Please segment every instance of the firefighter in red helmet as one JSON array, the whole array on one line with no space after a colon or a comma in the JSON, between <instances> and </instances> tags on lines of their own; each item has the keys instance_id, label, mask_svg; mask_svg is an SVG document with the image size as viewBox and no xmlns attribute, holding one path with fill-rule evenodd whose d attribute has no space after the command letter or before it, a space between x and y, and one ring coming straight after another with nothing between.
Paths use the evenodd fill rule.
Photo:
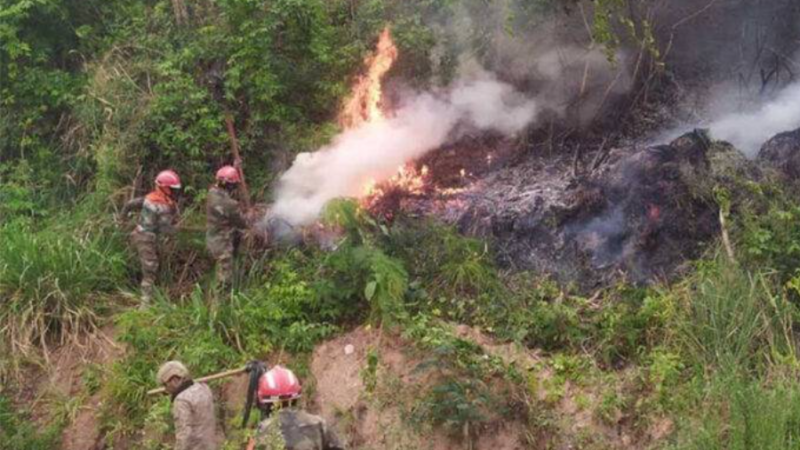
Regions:
<instances>
[{"instance_id":1,"label":"firefighter in red helmet","mask_svg":"<svg viewBox=\"0 0 800 450\"><path fill-rule=\"evenodd\" d=\"M151 299L158 274L160 259L163 255L163 245L165 237L175 233L174 223L178 212L176 199L181 187L181 181L177 173L172 170L164 170L155 177L155 189L145 196L136 198L126 203L123 209L123 215L140 208L140 214L137 226L131 235L133 243L137 250L142 268L142 279L141 284L142 304L147 305Z\"/></svg>"},{"instance_id":2,"label":"firefighter in red helmet","mask_svg":"<svg viewBox=\"0 0 800 450\"><path fill-rule=\"evenodd\" d=\"M235 194L241 183L241 176L237 168L229 165L221 167L217 172L215 184L209 189L206 208L207 216L206 237L207 249L216 261L216 275L219 286L227 290L231 289L234 269L234 261L242 231L246 228L246 223L238 201L234 198Z\"/></svg>"},{"instance_id":3,"label":"firefighter in red helmet","mask_svg":"<svg viewBox=\"0 0 800 450\"><path fill-rule=\"evenodd\" d=\"M297 403L301 396L302 389L299 381L292 371L281 366L276 366L259 377L257 396L258 406L262 413L262 420L259 425L255 445L251 445L248 450L257 449L271 450L281 448L288 450L343 450L344 448L336 434L328 426L323 418L308 413L298 408Z\"/></svg>"}]
</instances>

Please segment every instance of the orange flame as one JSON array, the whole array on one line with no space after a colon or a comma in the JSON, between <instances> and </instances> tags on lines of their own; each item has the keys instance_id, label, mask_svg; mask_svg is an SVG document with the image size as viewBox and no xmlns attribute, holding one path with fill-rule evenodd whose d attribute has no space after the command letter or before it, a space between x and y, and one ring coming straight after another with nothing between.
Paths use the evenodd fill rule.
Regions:
<instances>
[{"instance_id":1,"label":"orange flame","mask_svg":"<svg viewBox=\"0 0 800 450\"><path fill-rule=\"evenodd\" d=\"M389 179L379 183L372 179L365 184L361 202L363 206L370 208L380 202L380 199L385 196L388 192L402 192L408 195L420 195L424 193L428 181L429 171L428 167L424 164L418 171L413 164L401 165L395 174Z\"/></svg>"},{"instance_id":2,"label":"orange flame","mask_svg":"<svg viewBox=\"0 0 800 450\"><path fill-rule=\"evenodd\" d=\"M393 41L388 27L383 30L380 36L375 53L366 59L367 73L359 76L353 88L351 96L345 103L339 117L339 123L346 129L354 128L364 123L382 120L383 116L380 107L382 96L382 89L381 80L393 65L398 55L398 51Z\"/></svg>"},{"instance_id":3,"label":"orange flame","mask_svg":"<svg viewBox=\"0 0 800 450\"><path fill-rule=\"evenodd\" d=\"M391 68L398 56L398 50L393 41L388 26L381 33L374 53L365 60L366 69L365 74L358 77L352 89L351 95L344 104L339 116L339 124L346 129L352 129L365 124L377 122L384 120L384 115L381 109L382 93L382 79ZM422 166L418 171L412 163L401 165L391 178L379 182L372 178L365 181L360 197L360 201L363 206L370 209L379 204L384 197L390 192L402 192L413 195L422 194L429 179L429 170L427 166Z\"/></svg>"}]
</instances>

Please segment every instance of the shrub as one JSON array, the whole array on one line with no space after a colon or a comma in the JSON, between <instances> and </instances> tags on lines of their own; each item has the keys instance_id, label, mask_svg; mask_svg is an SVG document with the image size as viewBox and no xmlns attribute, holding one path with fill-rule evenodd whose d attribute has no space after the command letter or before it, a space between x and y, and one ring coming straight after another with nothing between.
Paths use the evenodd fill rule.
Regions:
<instances>
[{"instance_id":1,"label":"shrub","mask_svg":"<svg viewBox=\"0 0 800 450\"><path fill-rule=\"evenodd\" d=\"M797 273L800 262L800 206L790 193L774 186L766 185L748 186L749 201L743 205L735 219L734 235L742 261L749 269L777 271L779 281L784 283Z\"/></svg>"},{"instance_id":2,"label":"shrub","mask_svg":"<svg viewBox=\"0 0 800 450\"><path fill-rule=\"evenodd\" d=\"M337 249L326 257L322 267L325 278L316 284L316 288L323 302L340 305L344 308L341 312L342 317L356 318L359 311L366 309L359 306L359 301L364 300L372 320L394 326L406 318L405 300L409 285L409 276L401 261L385 253L380 243L390 233L386 227L377 223L356 203L350 200L340 200L329 203L324 213L324 220L329 225L343 230L346 238Z\"/></svg>"},{"instance_id":3,"label":"shrub","mask_svg":"<svg viewBox=\"0 0 800 450\"><path fill-rule=\"evenodd\" d=\"M486 354L481 346L470 340L457 337L445 323L420 313L409 322L404 335L414 341L419 349L428 355L414 370L419 371L431 371L435 374L434 383L419 396L410 414L411 421L436 426L443 426L450 434L467 439L473 438L481 424L502 418L511 411L516 398L512 393L515 388L524 384L522 376L512 367L506 366L500 358Z\"/></svg>"},{"instance_id":4,"label":"shrub","mask_svg":"<svg viewBox=\"0 0 800 450\"><path fill-rule=\"evenodd\" d=\"M405 319L405 297L408 287L408 275L400 262L388 256L379 249L369 245L355 246L347 244L341 246L332 254L327 257L323 265L325 278L318 281L315 287L323 303L335 305L340 317L354 319L358 317L360 311L368 311L371 320L389 325L397 324Z\"/></svg>"},{"instance_id":5,"label":"shrub","mask_svg":"<svg viewBox=\"0 0 800 450\"><path fill-rule=\"evenodd\" d=\"M241 293L232 295L230 302L221 306L218 318L223 327L226 327L228 336L236 341L240 351L255 357L266 353L273 349L285 349L291 352L310 352L315 344L332 333L337 328L332 324L341 316L337 305L327 304L316 295L309 282L297 268L292 266L290 261L279 259L273 262L268 278L261 283L253 283Z\"/></svg>"}]
</instances>

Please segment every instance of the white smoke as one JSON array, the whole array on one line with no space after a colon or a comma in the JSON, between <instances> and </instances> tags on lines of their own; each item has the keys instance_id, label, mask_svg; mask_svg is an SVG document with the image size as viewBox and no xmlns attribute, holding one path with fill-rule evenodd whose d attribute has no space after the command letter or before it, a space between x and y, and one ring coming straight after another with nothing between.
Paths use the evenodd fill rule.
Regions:
<instances>
[{"instance_id":1,"label":"white smoke","mask_svg":"<svg viewBox=\"0 0 800 450\"><path fill-rule=\"evenodd\" d=\"M326 203L335 198L361 195L366 185L372 180L379 183L388 179L403 165L446 143L452 136L457 126L465 125L483 131L493 131L512 136L536 119L538 111L537 104L485 71L471 78L461 80L445 92L416 94L387 119L370 123L344 132L335 138L332 143L314 153L305 153L298 155L293 165L279 180L272 214L295 226L306 225L316 220Z\"/></svg>"},{"instance_id":2,"label":"white smoke","mask_svg":"<svg viewBox=\"0 0 800 450\"><path fill-rule=\"evenodd\" d=\"M746 112L738 112L725 115L711 123L709 127L712 135L716 139L728 141L751 158L755 157L760 148L768 139L781 132L790 131L800 128L800 83L796 83L785 88L771 101L764 104L754 111Z\"/></svg>"},{"instance_id":3,"label":"white smoke","mask_svg":"<svg viewBox=\"0 0 800 450\"><path fill-rule=\"evenodd\" d=\"M590 126L606 108L612 106L619 96L628 92L634 83L631 73L633 61L622 48L617 50L611 59L602 46L595 45L591 30L580 14L568 14L557 12L533 14L528 2L516 0L493 0L481 2L455 2L448 16L428 19L443 37L438 40L434 60L445 65L451 63L454 54L458 63L457 73L462 73L474 66L486 67L517 86L525 86L525 91L535 91L538 105L559 115L564 125L584 127Z\"/></svg>"}]
</instances>

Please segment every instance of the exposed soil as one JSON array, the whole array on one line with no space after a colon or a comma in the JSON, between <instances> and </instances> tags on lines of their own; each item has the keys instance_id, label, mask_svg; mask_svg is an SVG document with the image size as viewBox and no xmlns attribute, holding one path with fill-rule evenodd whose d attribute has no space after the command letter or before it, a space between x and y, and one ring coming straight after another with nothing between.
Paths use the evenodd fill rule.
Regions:
<instances>
[{"instance_id":1,"label":"exposed soil","mask_svg":"<svg viewBox=\"0 0 800 450\"><path fill-rule=\"evenodd\" d=\"M437 381L434 371L419 370L427 357L401 336L363 326L319 345L313 353L310 366L311 376L305 381L309 409L327 419L352 449L415 449L444 450L466 448L477 450L570 449L591 434L593 441L607 444L605 448L634 449L665 438L674 428L670 419L653 420L647 429L636 431L625 411L616 411L611 419L600 420L593 411L600 402L602 386L585 386L567 382L557 403L551 403L544 385L554 376L545 358L536 351L512 344L502 344L475 328L452 324L454 335L479 344L487 354L498 357L507 365L514 365L524 373L534 374L540 387L535 393L540 407L548 409L563 436L551 440L518 420L493 420L472 431L476 438L470 440L409 421L409 414L420 395ZM114 330L109 327L56 350L51 356L51 369L37 379L32 388L35 417L44 422L48 416L50 401L75 398L80 405L63 434L62 450L99 450L104 449L98 414L102 407L100 393L91 394L91 372L103 369L122 356L124 349L114 342ZM221 424L238 426L246 394L247 376L230 378L217 389ZM114 448L137 448L133 442L119 442ZM371 380L368 369L370 358L377 362ZM530 444L530 439L540 437L541 444ZM618 378L626 379L623 369Z\"/></svg>"},{"instance_id":2,"label":"exposed soil","mask_svg":"<svg viewBox=\"0 0 800 450\"><path fill-rule=\"evenodd\" d=\"M420 357L410 350L410 344L397 336L386 336L382 339L379 331L361 328L320 345L313 354L312 371L316 379L316 389L314 401L323 416L334 424L354 449L395 449L406 448L440 450L459 448L467 448L465 444L440 432L418 429L408 424L403 418L409 397L422 392L431 381L430 374L416 370L422 361ZM515 422L491 423L469 449L524 449L522 425ZM364 381L364 372L368 365L368 355L371 351L379 356L378 379L374 394L370 395Z\"/></svg>"},{"instance_id":3,"label":"exposed soil","mask_svg":"<svg viewBox=\"0 0 800 450\"><path fill-rule=\"evenodd\" d=\"M463 325L454 326L454 330L458 336L478 343L487 354L501 358L505 364L512 364L532 374L537 383L536 396L538 401L552 409L554 416L562 435L550 442L542 442L542 447L563 450L578 448L588 445L587 441L608 449L631 450L645 448L652 443L666 438L673 430L673 423L668 419L654 420L644 433L634 429L625 411L621 410L614 411L612 417L602 420L596 413L602 397L601 391L606 387L601 383L579 384L566 380L561 394L556 402L552 405L545 386L554 379L554 372L546 363L547 359L534 350L523 348L511 343L499 344L477 329ZM621 369L616 378L623 380L622 387L637 374ZM529 447L501 446L496 449Z\"/></svg>"},{"instance_id":4,"label":"exposed soil","mask_svg":"<svg viewBox=\"0 0 800 450\"><path fill-rule=\"evenodd\" d=\"M93 370L98 374L106 366L123 355L123 348L115 343L113 327L105 327L92 334L86 335L57 349L51 356L51 366L46 373L40 375L34 385L34 391L38 394L34 404L34 415L42 420L49 415L51 405L55 402L79 402L73 419L63 432L62 450L93 450L102 448L98 414L101 404L100 392L89 393L90 389L87 385L88 370Z\"/></svg>"},{"instance_id":5,"label":"exposed soil","mask_svg":"<svg viewBox=\"0 0 800 450\"><path fill-rule=\"evenodd\" d=\"M379 331L360 328L318 346L314 353L311 367L316 381L313 403L318 410L346 439L352 449L419 449L442 450L462 448L504 450L549 448L566 449L581 448L582 442L602 444L604 448L627 450L642 448L656 440L662 439L672 431L672 421L656 419L645 432L637 431L625 411L614 411L611 417L601 420L595 412L604 386L583 386L567 381L562 395L555 404L550 404L545 388L537 389L539 407L550 410L561 434L554 439L543 439L540 444L530 444L531 433L537 433L521 422L500 420L486 424L477 432L478 438L468 444L457 436L449 436L441 430L422 429L409 424L406 415L409 397L419 394L435 380L416 370L422 359L403 339L393 336L381 339ZM537 352L509 344L500 344L474 328L453 325L453 330L459 337L478 343L487 354L499 357L507 364L514 364L525 372L534 373L539 385L544 386L554 375ZM378 383L371 396L365 383L365 372L371 352L379 355Z\"/></svg>"}]
</instances>

